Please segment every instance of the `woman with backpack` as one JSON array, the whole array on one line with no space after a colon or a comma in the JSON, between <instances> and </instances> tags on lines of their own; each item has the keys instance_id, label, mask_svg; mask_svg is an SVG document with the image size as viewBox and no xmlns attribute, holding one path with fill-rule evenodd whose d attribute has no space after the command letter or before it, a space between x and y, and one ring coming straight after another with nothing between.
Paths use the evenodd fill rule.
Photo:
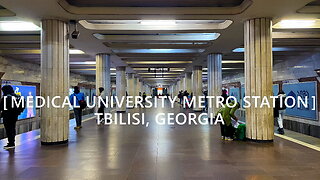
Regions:
<instances>
[{"instance_id":1,"label":"woman with backpack","mask_svg":"<svg viewBox=\"0 0 320 180\"><path fill-rule=\"evenodd\" d=\"M74 93L70 95L70 102L73 107L74 112L74 116L76 120L76 127L74 127L74 129L78 129L82 128L82 110L85 108L86 104L84 97L84 94L80 92L80 90L78 86L75 86L74 89Z\"/></svg>"},{"instance_id":2,"label":"woman with backpack","mask_svg":"<svg viewBox=\"0 0 320 180\"><path fill-rule=\"evenodd\" d=\"M15 148L15 143L16 127L16 123L18 119L18 117L22 112L24 109L24 107L18 107L12 106L12 97L14 97L18 100L21 96L15 94L12 86L8 85L2 86L3 96L5 96L1 98L1 107L0 105L1 116L3 117L3 121L5 129L8 139L8 144L3 148L6 149L10 149Z\"/></svg>"}]
</instances>

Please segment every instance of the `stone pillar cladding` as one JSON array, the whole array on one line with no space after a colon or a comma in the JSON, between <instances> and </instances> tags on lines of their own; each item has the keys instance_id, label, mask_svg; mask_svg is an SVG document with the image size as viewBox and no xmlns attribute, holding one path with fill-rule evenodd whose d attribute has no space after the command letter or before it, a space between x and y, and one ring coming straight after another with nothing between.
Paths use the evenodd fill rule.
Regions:
<instances>
[{"instance_id":1,"label":"stone pillar cladding","mask_svg":"<svg viewBox=\"0 0 320 180\"><path fill-rule=\"evenodd\" d=\"M96 57L96 93L98 96L99 92L99 88L103 86L104 90L106 96L110 96L111 92L111 85L110 68L111 68L110 55L108 54L97 54Z\"/></svg>"},{"instance_id":2,"label":"stone pillar cladding","mask_svg":"<svg viewBox=\"0 0 320 180\"><path fill-rule=\"evenodd\" d=\"M215 54L209 54L207 58L207 62L208 76L207 74L208 80L207 79L208 86L208 96L221 96L222 92L222 54L217 53ZM219 109L219 107L216 107L216 105L215 101L212 101L211 109L208 105L208 113L212 113L216 114Z\"/></svg>"},{"instance_id":3,"label":"stone pillar cladding","mask_svg":"<svg viewBox=\"0 0 320 180\"><path fill-rule=\"evenodd\" d=\"M192 92L194 97L196 97L196 103L197 101L199 96L203 96L202 87L202 66L195 66L193 67L192 78ZM202 108L199 107L199 103L197 103L193 106L193 110L196 111L202 111Z\"/></svg>"},{"instance_id":4,"label":"stone pillar cladding","mask_svg":"<svg viewBox=\"0 0 320 180\"><path fill-rule=\"evenodd\" d=\"M126 67L124 66L119 66L117 67L116 68L116 92L117 98L118 98L120 102L123 96L124 97L124 101L121 107L118 107L117 105L116 110L118 112L125 112L126 110L126 98L125 100L126 94L126 73L125 75Z\"/></svg>"},{"instance_id":5,"label":"stone pillar cladding","mask_svg":"<svg viewBox=\"0 0 320 180\"><path fill-rule=\"evenodd\" d=\"M135 82L134 73L128 73L127 76L127 92L129 96L135 96Z\"/></svg>"},{"instance_id":6,"label":"stone pillar cladding","mask_svg":"<svg viewBox=\"0 0 320 180\"><path fill-rule=\"evenodd\" d=\"M186 74L185 72L184 83L184 89L187 90L188 93L191 93L193 89L192 88L192 83L191 85L192 81L191 79L192 73L191 72L187 72Z\"/></svg>"},{"instance_id":7,"label":"stone pillar cladding","mask_svg":"<svg viewBox=\"0 0 320 180\"><path fill-rule=\"evenodd\" d=\"M68 26L67 22L54 19L44 19L41 23L41 86L41 96L53 98L53 97L58 96L63 97L55 101L56 104L62 104L65 97L69 96L69 47ZM48 145L66 143L68 142L69 128L69 107L61 108L57 108L44 106L41 110L41 144Z\"/></svg>"},{"instance_id":8,"label":"stone pillar cladding","mask_svg":"<svg viewBox=\"0 0 320 180\"><path fill-rule=\"evenodd\" d=\"M245 21L244 26L244 46L245 50L244 54L245 58L245 96L265 96L269 97L273 95L272 90L273 83L272 78L272 68L273 64L272 51L272 39L271 35L272 31L272 23L271 19L267 18L256 18ZM246 135L248 139L259 141L272 141L274 138L274 121L273 108L269 108L265 106L262 108L256 108L252 105L250 108L246 108ZM269 102L273 101L269 98ZM254 99L250 102L253 103Z\"/></svg>"}]
</instances>

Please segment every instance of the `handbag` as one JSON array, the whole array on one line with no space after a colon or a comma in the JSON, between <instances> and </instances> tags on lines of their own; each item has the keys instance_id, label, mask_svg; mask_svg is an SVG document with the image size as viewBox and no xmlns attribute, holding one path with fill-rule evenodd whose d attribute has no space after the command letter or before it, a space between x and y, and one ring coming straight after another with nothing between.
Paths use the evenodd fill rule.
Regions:
<instances>
[{"instance_id":1,"label":"handbag","mask_svg":"<svg viewBox=\"0 0 320 180\"><path fill-rule=\"evenodd\" d=\"M85 109L87 106L87 104L85 100L79 100L75 94L74 95L76 98L79 104L80 108L81 109Z\"/></svg>"}]
</instances>

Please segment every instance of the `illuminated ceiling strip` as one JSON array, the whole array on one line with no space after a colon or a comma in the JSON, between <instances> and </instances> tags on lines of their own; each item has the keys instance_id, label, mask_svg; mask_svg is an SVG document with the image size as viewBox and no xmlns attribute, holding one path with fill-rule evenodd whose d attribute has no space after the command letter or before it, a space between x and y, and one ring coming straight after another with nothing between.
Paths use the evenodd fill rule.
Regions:
<instances>
[{"instance_id":1,"label":"illuminated ceiling strip","mask_svg":"<svg viewBox=\"0 0 320 180\"><path fill-rule=\"evenodd\" d=\"M128 42L129 41L137 42L141 41L145 42L146 41L193 41L212 41L217 39L220 35L219 33L189 33L159 34L103 34L95 33L94 36L95 37L100 40L111 41L111 42L116 41L120 41L118 42L124 41Z\"/></svg>"},{"instance_id":2,"label":"illuminated ceiling strip","mask_svg":"<svg viewBox=\"0 0 320 180\"><path fill-rule=\"evenodd\" d=\"M282 20L274 25L273 28L278 29L302 29L307 28L305 29L312 28L320 28L320 19L299 19L297 20Z\"/></svg>"},{"instance_id":3,"label":"illuminated ceiling strip","mask_svg":"<svg viewBox=\"0 0 320 180\"><path fill-rule=\"evenodd\" d=\"M113 49L112 51L115 53L201 53L205 51L205 49Z\"/></svg>"},{"instance_id":4,"label":"illuminated ceiling strip","mask_svg":"<svg viewBox=\"0 0 320 180\"><path fill-rule=\"evenodd\" d=\"M40 54L41 52L41 50L40 49L36 49L34 50L0 50L0 54ZM69 52L69 54L86 54L82 51L77 49L70 49Z\"/></svg>"},{"instance_id":5,"label":"illuminated ceiling strip","mask_svg":"<svg viewBox=\"0 0 320 180\"><path fill-rule=\"evenodd\" d=\"M185 64L192 63L192 61L128 61L125 63L130 64ZM170 70L171 72L171 69Z\"/></svg>"},{"instance_id":6,"label":"illuminated ceiling strip","mask_svg":"<svg viewBox=\"0 0 320 180\"><path fill-rule=\"evenodd\" d=\"M0 21L0 31L40 31L41 29L40 27L31 22L19 21Z\"/></svg>"},{"instance_id":7,"label":"illuminated ceiling strip","mask_svg":"<svg viewBox=\"0 0 320 180\"><path fill-rule=\"evenodd\" d=\"M291 50L292 52L292 48L280 47L274 47L273 46L272 51L277 52L286 51L290 51ZM232 50L234 51L232 52L240 53L244 52L245 49L243 48L237 48Z\"/></svg>"},{"instance_id":8,"label":"illuminated ceiling strip","mask_svg":"<svg viewBox=\"0 0 320 180\"><path fill-rule=\"evenodd\" d=\"M170 68L170 72L173 71L183 71L186 69L184 68ZM149 68L133 68L133 70L140 71L148 71Z\"/></svg>"},{"instance_id":9,"label":"illuminated ceiling strip","mask_svg":"<svg viewBox=\"0 0 320 180\"><path fill-rule=\"evenodd\" d=\"M144 75L143 74L148 75L152 74L151 75L157 74L155 75L169 74L180 74L182 73L174 72L168 72L158 73L160 72L155 73L151 73L147 72L149 73L137 73L140 74Z\"/></svg>"},{"instance_id":10,"label":"illuminated ceiling strip","mask_svg":"<svg viewBox=\"0 0 320 180\"><path fill-rule=\"evenodd\" d=\"M92 21L80 20L79 22L84 28L92 30L207 30L226 29L232 24L232 20L223 20L222 22L211 20L212 21L204 20L113 20L115 21L107 20L101 20L103 21L96 20Z\"/></svg>"}]
</instances>

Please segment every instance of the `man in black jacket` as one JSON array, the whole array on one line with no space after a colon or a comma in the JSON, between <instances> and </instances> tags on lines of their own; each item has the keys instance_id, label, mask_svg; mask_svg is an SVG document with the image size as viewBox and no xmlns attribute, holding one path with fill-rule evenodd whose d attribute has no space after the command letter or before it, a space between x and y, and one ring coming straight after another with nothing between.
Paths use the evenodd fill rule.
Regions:
<instances>
[{"instance_id":1,"label":"man in black jacket","mask_svg":"<svg viewBox=\"0 0 320 180\"><path fill-rule=\"evenodd\" d=\"M275 102L274 115L275 118L277 118L279 128L278 129L279 134L283 135L284 134L283 121L285 111L286 107L284 103L285 101L286 94L282 91L280 91L279 90L278 97ZM281 102L282 100L282 104Z\"/></svg>"},{"instance_id":2,"label":"man in black jacket","mask_svg":"<svg viewBox=\"0 0 320 180\"><path fill-rule=\"evenodd\" d=\"M4 145L4 149L10 149L15 148L15 143L16 127L16 123L18 119L19 114L20 114L18 110L12 106L12 97L19 97L19 96L15 94L13 89L12 86L8 85L6 85L2 87L3 95L2 99L1 97L1 102L0 106L1 116L3 117L3 121L5 129L8 139L8 143L5 147Z\"/></svg>"}]
</instances>

